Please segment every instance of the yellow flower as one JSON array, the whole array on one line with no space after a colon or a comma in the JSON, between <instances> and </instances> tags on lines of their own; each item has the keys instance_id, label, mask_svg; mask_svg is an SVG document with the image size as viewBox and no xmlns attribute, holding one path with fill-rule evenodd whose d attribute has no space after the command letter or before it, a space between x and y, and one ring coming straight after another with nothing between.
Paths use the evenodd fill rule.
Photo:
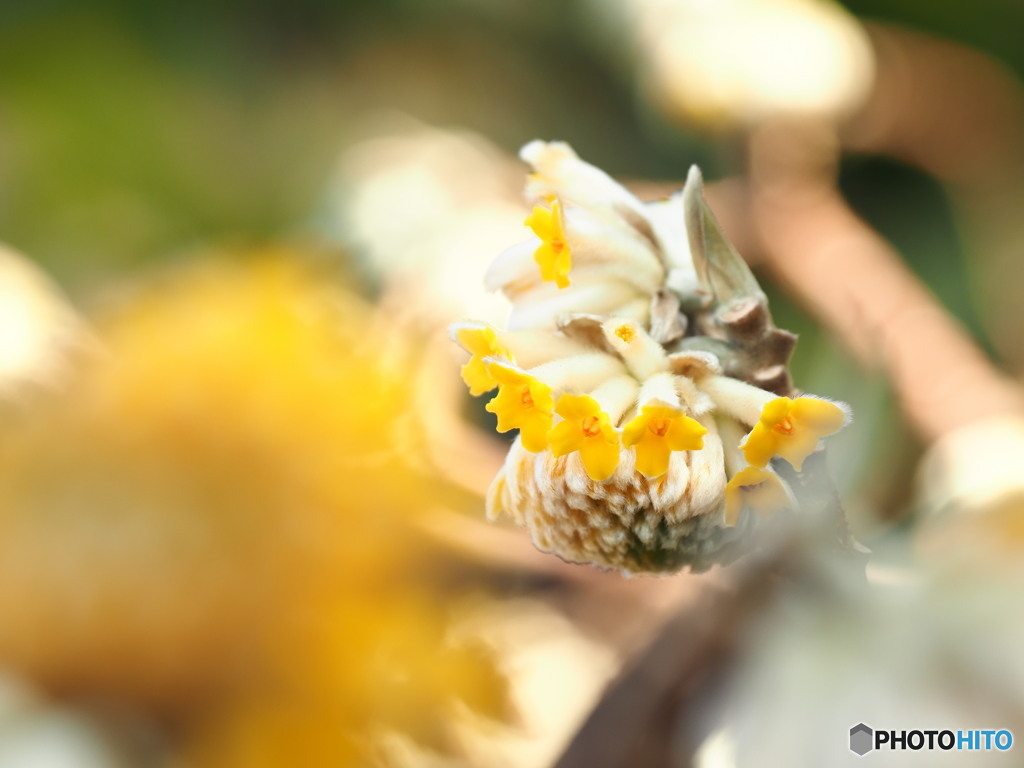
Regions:
<instances>
[{"instance_id":1,"label":"yellow flower","mask_svg":"<svg viewBox=\"0 0 1024 768\"><path fill-rule=\"evenodd\" d=\"M637 470L649 477L657 477L667 472L671 451L697 450L703 448L703 436L708 431L700 423L684 414L677 408L659 404L643 405L640 413L625 426L623 432L623 442L629 446L635 446Z\"/></svg>"},{"instance_id":2,"label":"yellow flower","mask_svg":"<svg viewBox=\"0 0 1024 768\"><path fill-rule=\"evenodd\" d=\"M544 451L548 444L548 434L552 428L554 397L550 387L529 374L501 361L490 359L487 363L487 370L499 385L498 393L484 408L498 417L497 431L506 432L512 429L519 429L523 447L532 452Z\"/></svg>"},{"instance_id":3,"label":"yellow flower","mask_svg":"<svg viewBox=\"0 0 1024 768\"><path fill-rule=\"evenodd\" d=\"M572 265L571 250L566 241L563 228L561 207L557 200L552 200L550 210L537 205L524 222L543 242L535 251L534 258L540 268L543 281L554 281L560 289L571 285L568 276Z\"/></svg>"},{"instance_id":4,"label":"yellow flower","mask_svg":"<svg viewBox=\"0 0 1024 768\"><path fill-rule=\"evenodd\" d=\"M558 458L579 450L587 474L594 480L601 481L608 479L614 472L618 464L620 448L619 434L598 402L588 395L562 394L554 410L564 419L555 426L550 435L551 453Z\"/></svg>"},{"instance_id":5,"label":"yellow flower","mask_svg":"<svg viewBox=\"0 0 1024 768\"><path fill-rule=\"evenodd\" d=\"M794 400L780 396L763 405L759 421L741 446L748 463L756 467L764 467L772 457L777 455L789 462L797 471L801 470L803 461L814 451L820 439L839 431L847 420L847 413L836 404L826 400L810 397L800 397Z\"/></svg>"},{"instance_id":6,"label":"yellow flower","mask_svg":"<svg viewBox=\"0 0 1024 768\"><path fill-rule=\"evenodd\" d=\"M467 383L471 396L479 396L498 387L498 382L488 370L485 358L492 357L501 357L514 362L510 351L498 341L495 329L484 326L457 325L451 328L455 341L473 356L461 369L462 378Z\"/></svg>"},{"instance_id":7,"label":"yellow flower","mask_svg":"<svg viewBox=\"0 0 1024 768\"><path fill-rule=\"evenodd\" d=\"M143 717L166 716L181 725L182 739L169 743L168 762L193 768L262 768L291 765L348 768L366 765L377 732L396 732L451 751L457 743L448 735L467 709L491 716L501 713L501 683L492 656L473 640L453 641L463 588L438 577L456 553L424 534L423 515L448 486L422 467L425 454L405 434L414 422L417 381L399 361L417 359L415 341L382 324L370 305L297 255L268 253L260 259L200 262L126 291L91 322L100 355L85 349L56 392L33 392L0 430L0 650L4 670L70 698L117 700Z\"/></svg>"},{"instance_id":8,"label":"yellow flower","mask_svg":"<svg viewBox=\"0 0 1024 768\"><path fill-rule=\"evenodd\" d=\"M736 474L727 484L725 494L725 523L730 526L735 525L743 508L748 507L763 514L770 515L786 507L791 501L780 478L771 470L748 466Z\"/></svg>"}]
</instances>

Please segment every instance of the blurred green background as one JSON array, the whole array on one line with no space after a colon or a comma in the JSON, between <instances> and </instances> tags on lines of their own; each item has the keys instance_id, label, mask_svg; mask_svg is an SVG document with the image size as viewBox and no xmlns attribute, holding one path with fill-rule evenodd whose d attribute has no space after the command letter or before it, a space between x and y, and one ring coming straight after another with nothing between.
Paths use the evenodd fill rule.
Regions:
<instances>
[{"instance_id":1,"label":"blurred green background","mask_svg":"<svg viewBox=\"0 0 1024 768\"><path fill-rule=\"evenodd\" d=\"M150 3L49 1L0 3L0 234L72 287L141 261L163 258L197 242L271 239L310 225L339 149L357 134L362 116L379 109L402 110L434 125L473 128L512 151L532 136L567 138L584 157L617 176L679 179L690 162L700 162L711 179L736 169L737 158L726 142L671 126L636 95L626 40L615 40L594 22L593 4L534 0L333 2L326 0L251 3L209 2ZM855 159L846 163L843 182L855 207L894 242L957 314L976 329L962 264L963 255L941 190L920 173L890 162ZM1024 70L1024 49L1019 44L1024 6L992 0L972 5L968 14L958 2L848 2L854 14L899 23L957 40L992 54L1020 75Z\"/></svg>"}]
</instances>

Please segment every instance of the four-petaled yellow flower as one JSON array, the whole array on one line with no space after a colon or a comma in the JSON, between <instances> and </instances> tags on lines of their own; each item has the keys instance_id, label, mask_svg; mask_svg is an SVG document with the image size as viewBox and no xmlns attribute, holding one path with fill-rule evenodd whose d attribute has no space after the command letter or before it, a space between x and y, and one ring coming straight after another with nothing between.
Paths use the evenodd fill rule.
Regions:
<instances>
[{"instance_id":1,"label":"four-petaled yellow flower","mask_svg":"<svg viewBox=\"0 0 1024 768\"><path fill-rule=\"evenodd\" d=\"M522 446L530 452L541 452L548 447L548 435L552 428L554 397L550 387L522 370L490 358L486 363L488 372L499 384L498 394L485 406L486 410L497 415L497 431L504 433L512 429L519 429Z\"/></svg>"},{"instance_id":2,"label":"four-petaled yellow flower","mask_svg":"<svg viewBox=\"0 0 1024 768\"><path fill-rule=\"evenodd\" d=\"M552 201L550 210L537 205L524 222L526 226L530 227L543 243L534 251L534 258L540 268L542 279L546 281L554 281L559 288L567 288L570 283L568 275L572 265L571 250L565 238L560 204L557 199Z\"/></svg>"},{"instance_id":3,"label":"four-petaled yellow flower","mask_svg":"<svg viewBox=\"0 0 1024 768\"><path fill-rule=\"evenodd\" d=\"M778 397L764 405L759 420L741 446L748 463L756 467L764 467L772 457L777 455L789 462L797 471L801 471L803 462L815 449L820 439L839 431L847 421L847 413L835 403L812 397L800 397L794 400L784 397Z\"/></svg>"},{"instance_id":4,"label":"four-petaled yellow flower","mask_svg":"<svg viewBox=\"0 0 1024 768\"><path fill-rule=\"evenodd\" d=\"M770 515L784 508L791 502L780 479L775 473L765 469L748 466L736 474L727 484L725 494L725 523L730 526L735 525L743 508L748 507L763 514Z\"/></svg>"},{"instance_id":5,"label":"four-petaled yellow flower","mask_svg":"<svg viewBox=\"0 0 1024 768\"><path fill-rule=\"evenodd\" d=\"M554 410L564 419L556 425L550 434L550 448L553 455L559 457L579 451L585 469L590 478L597 481L607 480L614 473L619 461L620 445L619 434L598 402L588 395L562 394Z\"/></svg>"},{"instance_id":6,"label":"four-petaled yellow flower","mask_svg":"<svg viewBox=\"0 0 1024 768\"><path fill-rule=\"evenodd\" d=\"M635 446L637 470L648 477L658 477L667 471L672 451L697 450L703 448L703 436L708 431L700 423L684 414L677 408L661 404L649 404L643 406L640 413L624 427L622 440L627 446Z\"/></svg>"},{"instance_id":7,"label":"four-petaled yellow flower","mask_svg":"<svg viewBox=\"0 0 1024 768\"><path fill-rule=\"evenodd\" d=\"M502 357L514 362L508 349L499 342L494 328L482 327L463 327L455 329L455 340L473 356L461 369L462 378L467 383L471 396L479 396L498 387L498 382L488 369L485 357Z\"/></svg>"}]
</instances>

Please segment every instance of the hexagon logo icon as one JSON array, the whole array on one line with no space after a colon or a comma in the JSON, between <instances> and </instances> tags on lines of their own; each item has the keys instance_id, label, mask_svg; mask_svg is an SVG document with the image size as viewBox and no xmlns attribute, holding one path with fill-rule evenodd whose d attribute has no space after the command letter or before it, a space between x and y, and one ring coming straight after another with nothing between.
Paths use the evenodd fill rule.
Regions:
<instances>
[{"instance_id":1,"label":"hexagon logo icon","mask_svg":"<svg viewBox=\"0 0 1024 768\"><path fill-rule=\"evenodd\" d=\"M849 743L850 750L859 756L863 756L873 750L873 729L864 723L860 723L850 728Z\"/></svg>"}]
</instances>

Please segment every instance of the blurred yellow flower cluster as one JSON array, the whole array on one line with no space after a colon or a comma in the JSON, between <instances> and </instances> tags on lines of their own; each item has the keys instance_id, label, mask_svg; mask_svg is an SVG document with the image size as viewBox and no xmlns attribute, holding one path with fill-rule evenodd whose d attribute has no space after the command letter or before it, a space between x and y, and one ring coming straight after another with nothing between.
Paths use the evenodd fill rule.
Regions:
<instances>
[{"instance_id":1,"label":"blurred yellow flower cluster","mask_svg":"<svg viewBox=\"0 0 1024 768\"><path fill-rule=\"evenodd\" d=\"M503 683L484 646L452 643L455 563L417 532L415 514L446 492L408 456L417 427L410 411L413 356L359 298L338 287L335 277L279 253L245 263L198 264L133 292L95 321L103 351L80 363L58 394L19 405L0 433L0 662L52 692L124 700L172 718L184 735L184 763L203 766L362 765L374 737L397 731L437 749L454 749L446 723L457 701L492 717L504 713Z\"/></svg>"}]
</instances>

